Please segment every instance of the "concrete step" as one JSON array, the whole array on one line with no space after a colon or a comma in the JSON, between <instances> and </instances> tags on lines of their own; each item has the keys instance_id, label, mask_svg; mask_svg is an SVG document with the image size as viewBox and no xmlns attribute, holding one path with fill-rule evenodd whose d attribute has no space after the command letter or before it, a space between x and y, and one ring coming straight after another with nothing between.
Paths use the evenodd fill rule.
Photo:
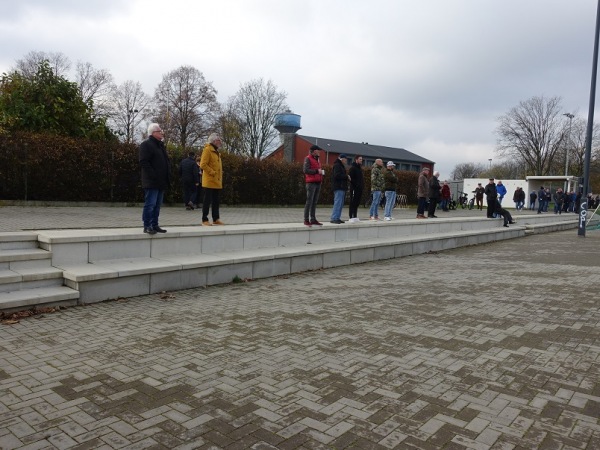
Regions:
<instances>
[{"instance_id":1,"label":"concrete step","mask_svg":"<svg viewBox=\"0 0 600 450\"><path fill-rule=\"evenodd\" d=\"M37 234L32 232L4 232L0 234L0 250L29 249L38 247Z\"/></svg>"},{"instance_id":2,"label":"concrete step","mask_svg":"<svg viewBox=\"0 0 600 450\"><path fill-rule=\"evenodd\" d=\"M41 287L46 286L54 286L63 284L63 270L54 267L47 266L39 268L27 268L8 270L0 270L0 293Z\"/></svg>"},{"instance_id":3,"label":"concrete step","mask_svg":"<svg viewBox=\"0 0 600 450\"><path fill-rule=\"evenodd\" d=\"M11 263L17 261L45 260L44 259L50 260L52 256L48 251L38 248L19 248L13 249L0 250L0 263L6 262Z\"/></svg>"},{"instance_id":4,"label":"concrete step","mask_svg":"<svg viewBox=\"0 0 600 450\"><path fill-rule=\"evenodd\" d=\"M0 310L6 313L17 310L28 309L35 306L54 306L58 305L65 306L72 306L78 304L79 292L66 286L46 286L36 288L0 293Z\"/></svg>"}]
</instances>

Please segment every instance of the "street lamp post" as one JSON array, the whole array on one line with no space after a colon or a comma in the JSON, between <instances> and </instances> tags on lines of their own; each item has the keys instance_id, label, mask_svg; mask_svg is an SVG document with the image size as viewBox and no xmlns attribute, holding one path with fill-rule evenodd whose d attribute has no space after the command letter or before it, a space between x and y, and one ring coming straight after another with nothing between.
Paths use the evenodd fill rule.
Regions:
<instances>
[{"instance_id":1,"label":"street lamp post","mask_svg":"<svg viewBox=\"0 0 600 450\"><path fill-rule=\"evenodd\" d=\"M562 115L566 116L569 120L569 128L567 142L567 146L565 150L566 155L565 158L565 177L569 176L568 175L569 157L569 149L571 142L571 136L572 120L574 117L574 115L570 113L566 113ZM568 186L568 182L569 181L565 180L564 187L564 192L567 192Z\"/></svg>"},{"instance_id":2,"label":"street lamp post","mask_svg":"<svg viewBox=\"0 0 600 450\"><path fill-rule=\"evenodd\" d=\"M492 163L492 158L490 158L488 159L489 163L489 167L491 171Z\"/></svg>"},{"instance_id":3,"label":"street lamp post","mask_svg":"<svg viewBox=\"0 0 600 450\"><path fill-rule=\"evenodd\" d=\"M586 233L587 209L587 197L590 184L589 181L590 170L591 148L592 141L596 88L596 84L598 60L598 51L600 36L600 0L598 0L594 44L590 93L589 108L586 135L585 155L584 162L584 175L582 200L579 215L578 236L585 237Z\"/></svg>"},{"instance_id":4,"label":"street lamp post","mask_svg":"<svg viewBox=\"0 0 600 450\"><path fill-rule=\"evenodd\" d=\"M127 130L126 139L127 143L131 143L133 135L133 127L132 123L135 119L135 114L139 112L138 111L137 109L128 109L127 114L127 124L126 122Z\"/></svg>"}]
</instances>

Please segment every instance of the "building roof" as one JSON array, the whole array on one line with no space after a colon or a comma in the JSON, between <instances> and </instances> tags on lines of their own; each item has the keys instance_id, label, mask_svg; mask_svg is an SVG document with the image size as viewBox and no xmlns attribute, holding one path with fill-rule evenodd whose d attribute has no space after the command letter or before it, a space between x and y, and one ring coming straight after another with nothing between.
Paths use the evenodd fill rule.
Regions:
<instances>
[{"instance_id":1,"label":"building roof","mask_svg":"<svg viewBox=\"0 0 600 450\"><path fill-rule=\"evenodd\" d=\"M395 148L365 143L359 143L309 136L299 135L299 137L313 144L319 145L323 150L340 154L344 153L350 156L359 155L372 159L380 158L384 160L391 160L397 163L404 161L410 162L435 164L434 161L429 160L404 149L400 148Z\"/></svg>"}]
</instances>

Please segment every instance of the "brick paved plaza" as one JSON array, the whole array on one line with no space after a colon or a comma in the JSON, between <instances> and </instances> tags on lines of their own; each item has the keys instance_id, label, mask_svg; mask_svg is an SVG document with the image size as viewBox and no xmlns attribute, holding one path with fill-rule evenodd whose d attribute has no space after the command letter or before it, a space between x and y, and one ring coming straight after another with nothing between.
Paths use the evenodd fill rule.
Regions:
<instances>
[{"instance_id":1,"label":"brick paved plaza","mask_svg":"<svg viewBox=\"0 0 600 450\"><path fill-rule=\"evenodd\" d=\"M0 326L0 449L98 448L103 449L182 448L225 449L345 449L600 449L600 327L600 259L600 231L590 231L584 240L573 230L436 253L257 281L141 297L69 309Z\"/></svg>"}]
</instances>

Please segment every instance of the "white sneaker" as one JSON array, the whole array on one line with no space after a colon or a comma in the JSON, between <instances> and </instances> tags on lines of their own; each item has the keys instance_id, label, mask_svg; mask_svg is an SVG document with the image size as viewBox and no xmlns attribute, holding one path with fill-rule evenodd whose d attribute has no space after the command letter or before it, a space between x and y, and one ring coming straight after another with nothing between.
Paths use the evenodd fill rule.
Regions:
<instances>
[{"instance_id":1,"label":"white sneaker","mask_svg":"<svg viewBox=\"0 0 600 450\"><path fill-rule=\"evenodd\" d=\"M354 220L354 222L360 222L360 219L357 217L355 217Z\"/></svg>"},{"instance_id":2,"label":"white sneaker","mask_svg":"<svg viewBox=\"0 0 600 450\"><path fill-rule=\"evenodd\" d=\"M391 221L392 220L391 217L385 217L384 220L387 221Z\"/></svg>"},{"instance_id":3,"label":"white sneaker","mask_svg":"<svg viewBox=\"0 0 600 450\"><path fill-rule=\"evenodd\" d=\"M358 220L355 218L351 218L347 221L350 223L354 223Z\"/></svg>"}]
</instances>

